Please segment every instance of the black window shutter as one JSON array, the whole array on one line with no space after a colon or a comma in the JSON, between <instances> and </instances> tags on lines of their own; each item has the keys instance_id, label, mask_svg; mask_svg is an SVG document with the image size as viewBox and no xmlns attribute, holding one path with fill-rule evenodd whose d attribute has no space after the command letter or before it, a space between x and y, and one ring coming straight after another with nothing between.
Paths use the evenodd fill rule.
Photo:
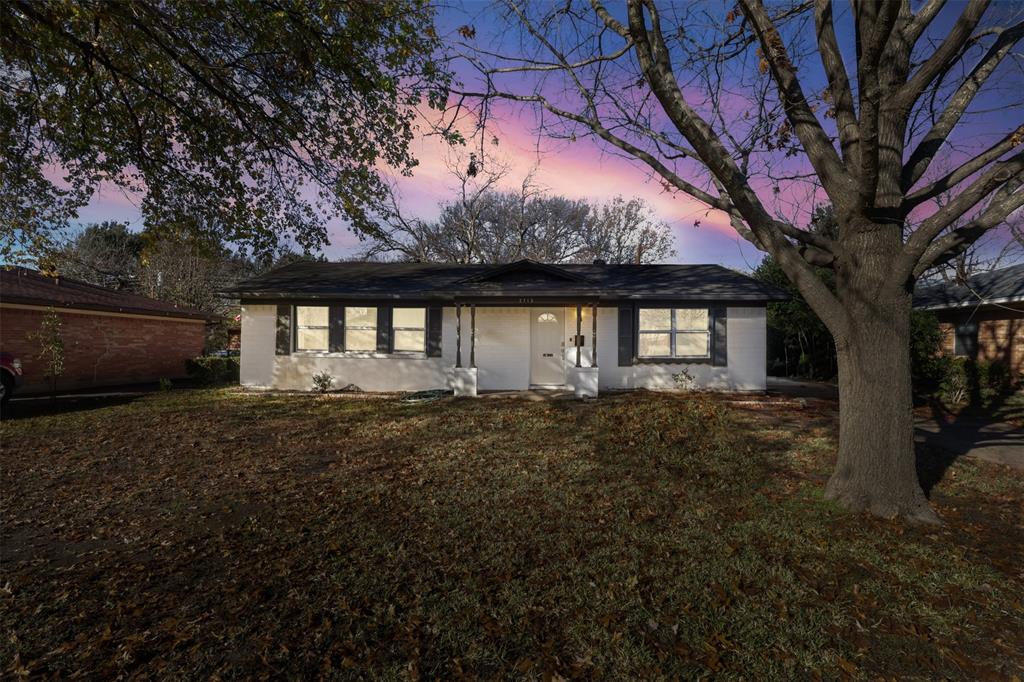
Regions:
<instances>
[{"instance_id":1,"label":"black window shutter","mask_svg":"<svg viewBox=\"0 0 1024 682\"><path fill-rule=\"evenodd\" d=\"M442 354L442 330L443 308L439 307L429 307L427 310L426 353L428 357L440 357Z\"/></svg>"},{"instance_id":2,"label":"black window shutter","mask_svg":"<svg viewBox=\"0 0 1024 682\"><path fill-rule=\"evenodd\" d=\"M377 352L384 353L391 353L391 330L392 310L390 306L377 306Z\"/></svg>"},{"instance_id":3,"label":"black window shutter","mask_svg":"<svg viewBox=\"0 0 1024 682\"><path fill-rule=\"evenodd\" d=\"M713 327L712 332L712 341L713 345L712 354L712 366L727 366L728 362L727 355L727 308L721 307L711 309L711 315Z\"/></svg>"},{"instance_id":4,"label":"black window shutter","mask_svg":"<svg viewBox=\"0 0 1024 682\"><path fill-rule=\"evenodd\" d=\"M289 355L291 350L292 340L292 326L291 322L292 312L292 305L280 304L277 307L276 339L276 355Z\"/></svg>"},{"instance_id":5,"label":"black window shutter","mask_svg":"<svg viewBox=\"0 0 1024 682\"><path fill-rule=\"evenodd\" d=\"M329 348L330 352L344 352L345 332L344 324L345 316L345 310L344 306L331 305L329 309Z\"/></svg>"},{"instance_id":6,"label":"black window shutter","mask_svg":"<svg viewBox=\"0 0 1024 682\"><path fill-rule=\"evenodd\" d=\"M631 304L627 306L620 306L618 309L618 366L622 367L627 366L632 366L634 363L634 348L635 330L634 325L635 319L634 308Z\"/></svg>"}]
</instances>

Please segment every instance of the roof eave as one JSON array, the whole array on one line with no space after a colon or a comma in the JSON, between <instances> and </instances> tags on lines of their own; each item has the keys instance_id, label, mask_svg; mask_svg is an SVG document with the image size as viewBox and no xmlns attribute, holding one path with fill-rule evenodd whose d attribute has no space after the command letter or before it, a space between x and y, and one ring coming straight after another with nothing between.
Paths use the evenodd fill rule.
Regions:
<instances>
[{"instance_id":1,"label":"roof eave","mask_svg":"<svg viewBox=\"0 0 1024 682\"><path fill-rule=\"evenodd\" d=\"M792 298L787 295L740 293L710 294L678 292L639 293L619 290L599 291L571 289L550 289L525 291L482 291L448 290L408 293L338 293L316 292L260 291L237 292L236 297L240 299L276 301L303 300L418 300L433 300L449 302L460 300L470 301L474 299L507 299L511 301L539 298L559 298L576 297L588 300L665 301L736 302L767 303L788 301Z\"/></svg>"},{"instance_id":2,"label":"roof eave","mask_svg":"<svg viewBox=\"0 0 1024 682\"><path fill-rule=\"evenodd\" d=\"M912 306L917 310L927 311L956 309L974 307L978 307L986 305L997 305L1011 303L1024 303L1024 296L1014 296L995 299L974 300L955 302L947 302L935 304L919 304Z\"/></svg>"},{"instance_id":3,"label":"roof eave","mask_svg":"<svg viewBox=\"0 0 1024 682\"><path fill-rule=\"evenodd\" d=\"M60 302L42 298L5 295L0 301L0 303L16 305L26 305L51 307L57 310L78 310L124 314L185 319L208 320L215 320L218 316L198 311L180 311L147 309L128 306L120 306L96 304L83 304L71 302Z\"/></svg>"}]
</instances>

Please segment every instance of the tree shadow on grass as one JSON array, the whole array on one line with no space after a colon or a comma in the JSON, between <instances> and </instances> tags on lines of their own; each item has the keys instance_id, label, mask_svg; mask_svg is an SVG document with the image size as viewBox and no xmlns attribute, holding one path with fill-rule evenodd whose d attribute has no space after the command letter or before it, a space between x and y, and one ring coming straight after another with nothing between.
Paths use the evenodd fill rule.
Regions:
<instances>
[{"instance_id":1,"label":"tree shadow on grass","mask_svg":"<svg viewBox=\"0 0 1024 682\"><path fill-rule=\"evenodd\" d=\"M915 446L917 471L920 483L926 495L930 497L932 489L942 481L948 469L962 456L973 451L982 451L988 448L1005 448L1020 444L1020 439L1004 429L996 431L994 427L1006 416L1002 411L1014 394L1013 390L1007 389L984 399L973 393L968 403L958 411L951 411L939 399L929 399L930 420L934 429L915 426Z\"/></svg>"},{"instance_id":2,"label":"tree shadow on grass","mask_svg":"<svg viewBox=\"0 0 1024 682\"><path fill-rule=\"evenodd\" d=\"M919 482L926 496L931 499L933 489L943 480L947 471L961 455L945 448L937 447L931 443L931 439L927 439L923 442L915 442L916 469Z\"/></svg>"},{"instance_id":3,"label":"tree shadow on grass","mask_svg":"<svg viewBox=\"0 0 1024 682\"><path fill-rule=\"evenodd\" d=\"M6 422L42 416L87 411L128 404L146 395L140 394L93 397L63 396L53 400L45 397L28 399L12 400L4 406L1 418Z\"/></svg>"}]
</instances>

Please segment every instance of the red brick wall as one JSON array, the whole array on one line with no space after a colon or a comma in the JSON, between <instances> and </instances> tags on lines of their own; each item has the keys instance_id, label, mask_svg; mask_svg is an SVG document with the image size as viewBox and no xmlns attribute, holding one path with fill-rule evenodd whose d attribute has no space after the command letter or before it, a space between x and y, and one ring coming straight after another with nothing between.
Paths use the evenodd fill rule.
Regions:
<instances>
[{"instance_id":1,"label":"red brick wall","mask_svg":"<svg viewBox=\"0 0 1024 682\"><path fill-rule=\"evenodd\" d=\"M998 361L1008 366L1015 377L1019 379L1024 371L1024 313L997 307L966 311L937 311L936 315L940 323L940 329L943 333L943 351L952 356L954 352L955 326L970 321L978 323L978 359L988 361Z\"/></svg>"},{"instance_id":2,"label":"red brick wall","mask_svg":"<svg viewBox=\"0 0 1024 682\"><path fill-rule=\"evenodd\" d=\"M173 379L185 376L185 360L201 354L204 346L205 324L201 321L181 321L151 317L86 314L59 309L58 314L62 323L61 331L65 347L64 373L58 381L58 388L65 389L154 381L164 377ZM25 384L19 392L45 391L49 386L43 376L44 369L37 357L37 345L28 339L28 334L38 331L45 310L27 309L2 306L0 310L0 350L12 353L22 361Z\"/></svg>"}]
</instances>

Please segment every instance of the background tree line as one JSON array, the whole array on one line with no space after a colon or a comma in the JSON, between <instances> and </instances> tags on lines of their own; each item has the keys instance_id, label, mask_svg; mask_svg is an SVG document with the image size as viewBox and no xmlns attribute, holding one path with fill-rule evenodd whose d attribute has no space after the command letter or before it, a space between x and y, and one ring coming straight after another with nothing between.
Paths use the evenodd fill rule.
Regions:
<instances>
[{"instance_id":1,"label":"background tree line","mask_svg":"<svg viewBox=\"0 0 1024 682\"><path fill-rule=\"evenodd\" d=\"M379 230L374 233L363 257L433 262L466 263L506 263L526 258L549 263L589 263L599 259L609 263L648 263L663 262L675 256L674 237L669 226L658 218L642 199L617 196L603 202L585 199L573 199L549 193L535 181L532 171L526 174L515 190L502 189L509 174L507 164L490 158L485 165L476 154L453 151L445 161L453 182L451 198L438 203L439 217L433 220L407 216L401 208L397 189L391 189L389 206L382 212Z\"/></svg>"},{"instance_id":2,"label":"background tree line","mask_svg":"<svg viewBox=\"0 0 1024 682\"><path fill-rule=\"evenodd\" d=\"M235 282L295 260L314 257L298 253L287 247L259 258L229 248L216 239L202 239L187 231L155 230L132 231L125 223L106 221L89 225L73 236L60 243L59 247L39 262L40 270L111 289L142 295L210 313L215 319L208 333L207 350L217 350L225 347L228 328L236 324L234 320L239 311L236 302L223 297L220 292Z\"/></svg>"}]
</instances>

